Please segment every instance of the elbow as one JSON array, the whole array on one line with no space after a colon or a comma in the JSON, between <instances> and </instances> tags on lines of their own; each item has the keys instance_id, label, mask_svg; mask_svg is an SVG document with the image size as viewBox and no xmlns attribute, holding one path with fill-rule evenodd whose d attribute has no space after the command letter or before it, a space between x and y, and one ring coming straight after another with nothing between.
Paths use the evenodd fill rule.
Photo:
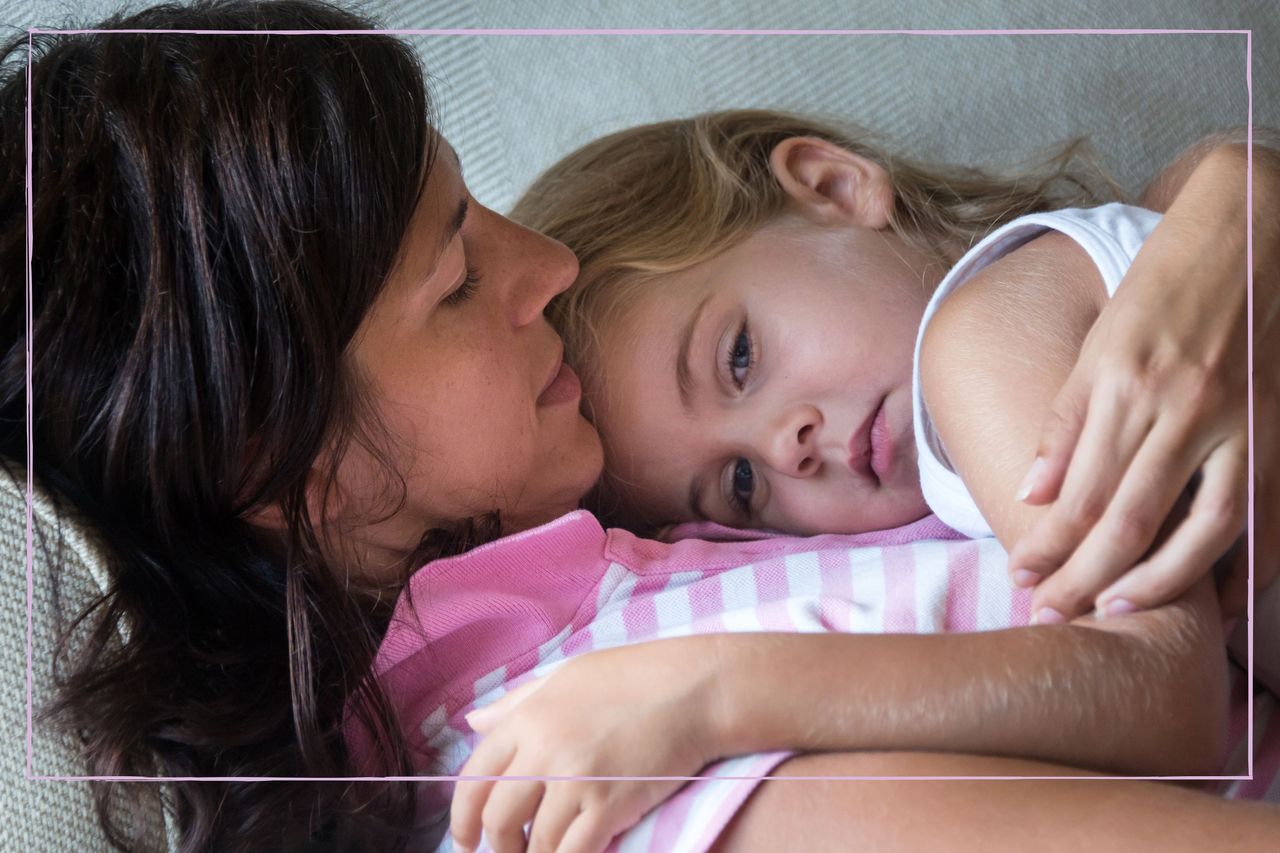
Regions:
<instances>
[{"instance_id":1,"label":"elbow","mask_svg":"<svg viewBox=\"0 0 1280 853\"><path fill-rule=\"evenodd\" d=\"M1188 691L1187 703L1193 710L1187 723L1187 746L1185 758L1189 768L1188 775L1218 775L1222 773L1228 758L1229 699L1230 695L1228 669L1225 647L1220 644L1211 656L1214 659L1202 663L1198 690Z\"/></svg>"},{"instance_id":2,"label":"elbow","mask_svg":"<svg viewBox=\"0 0 1280 853\"><path fill-rule=\"evenodd\" d=\"M1171 709L1173 718L1169 725L1161 727L1165 734L1153 747L1158 751L1150 765L1146 768L1147 772L1162 776L1212 776L1221 774L1227 760L1227 707L1225 685L1220 690L1188 697L1183 709Z\"/></svg>"},{"instance_id":3,"label":"elbow","mask_svg":"<svg viewBox=\"0 0 1280 853\"><path fill-rule=\"evenodd\" d=\"M1205 600L1198 608L1175 605L1148 612L1142 619L1106 626L1115 630L1109 663L1129 673L1128 695L1137 698L1132 724L1111 730L1138 736L1126 742L1124 735L1111 745L1121 747L1113 753L1110 770L1126 774L1164 776L1210 776L1220 774L1226 762L1229 707L1229 676L1225 645L1216 611L1216 601Z\"/></svg>"},{"instance_id":4,"label":"elbow","mask_svg":"<svg viewBox=\"0 0 1280 853\"><path fill-rule=\"evenodd\" d=\"M1204 776L1220 774L1228 759L1229 678L1225 648L1218 631L1209 630L1182 649L1183 653L1166 657L1161 675L1165 686L1162 710L1148 709L1166 716L1165 724L1152 726L1158 742L1151 745L1158 751L1148 771L1157 775ZM1220 637L1216 642L1209 635L1216 634Z\"/></svg>"}]
</instances>

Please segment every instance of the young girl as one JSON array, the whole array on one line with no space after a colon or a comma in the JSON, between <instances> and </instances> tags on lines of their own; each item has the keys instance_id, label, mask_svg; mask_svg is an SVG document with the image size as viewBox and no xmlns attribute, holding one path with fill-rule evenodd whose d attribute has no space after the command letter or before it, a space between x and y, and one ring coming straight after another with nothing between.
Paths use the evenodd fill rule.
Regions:
<instances>
[{"instance_id":1,"label":"young girl","mask_svg":"<svg viewBox=\"0 0 1280 853\"><path fill-rule=\"evenodd\" d=\"M513 215L569 244L581 259L579 280L551 309L583 374L589 410L605 441L606 471L595 502L609 517L643 527L694 520L807 534L885 529L910 522L931 511L969 536L997 536L1008 545L1040 512L1013 499L1046 409L1098 314L1159 216L1123 205L1022 216L1098 199L1061 168L1002 182L971 171L935 172L888 158L854 138L808 120L755 111L717 114L623 131L567 157L535 184ZM831 637L827 656L807 637L790 649L744 654L753 669L721 668L723 682L752 681L760 688L723 687L742 714L735 747L874 748L934 745L1013 752L1116 768L1092 749L1105 740L1110 751L1152 724L1135 695L1065 740L1063 753L1045 754L1044 732L1065 735L1064 724L1040 722L1031 754L1018 744L1021 714L1085 717L1153 663L1152 648L1167 648L1169 621L1138 645L1147 651L1082 667L1077 655L1098 629L1131 639L1177 611L1177 628L1209 643L1194 670L1205 693L1173 701L1209 710L1222 652L1208 579L1171 609L1125 620L1081 624L1056 662L1050 650L1022 675L1074 688L1055 710L1022 703L1013 674L1030 661L1022 636L951 638L928 657L936 667L951 652L971 665L961 680L972 686L980 657L1007 671L982 687L1010 691L980 711L988 725L982 747L969 740L973 694L950 692L949 673L932 681L940 696L962 697L946 721L916 717L840 719L820 735L803 698L784 698L816 693L793 687L807 668L816 684L853 684L847 706L877 706L892 672L921 666L884 645L864 645L856 669L829 663L845 638ZM712 742L694 755L732 755L734 749L662 707L679 689L652 699L628 698L653 708L621 715L630 722L599 723L611 670L634 672L641 660L617 657L565 677L532 715L560 713L562 731L605 731L649 747L671 732L698 732ZM566 761L529 759L527 745L548 731L513 721L491 749L483 741L464 774L565 774ZM454 799L457 837L472 840L489 787L467 783ZM618 746L603 751L617 762L583 760L596 774L635 772ZM1220 553L1240 534L1243 518L1237 508L1210 547ZM1199 504L1238 506L1236 496L1201 489ZM1128 601L1103 595L1099 607L1108 616L1132 612ZM641 765L645 774L691 772L676 760ZM529 819L510 793L490 809ZM571 683L597 721L563 710L575 699ZM1063 623L1062 614L1041 608L1038 622ZM636 802L614 793L613 808L624 812ZM495 715L481 714L472 723L489 731ZM587 752L559 741L544 751ZM890 707L911 708L912 700L899 692ZM784 721L805 719L799 734Z\"/></svg>"},{"instance_id":2,"label":"young girl","mask_svg":"<svg viewBox=\"0 0 1280 853\"><path fill-rule=\"evenodd\" d=\"M607 464L595 503L606 517L635 528L698 520L803 534L881 529L914 520L931 509L954 528L975 536L992 534L943 452L911 366L924 309L982 268L1043 232L1063 234L1037 244L1032 257L1056 241L1076 261L1089 256L1102 267L1059 295L1045 285L1019 290L1055 311L1082 302L1072 339L1066 314L1052 332L1061 343L1055 360L1072 366L1082 338L1158 218L1136 208L1110 207L1093 214L1057 215L999 235L1000 246L973 253L938 292L943 275L980 237L1020 215L1102 200L1083 175L1066 171L1071 149L1043 170L1001 180L967 170L931 170L887 156L862 137L808 120L763 112L735 112L629 130L584 147L548 172L523 199L514 214L562 239L579 253L582 272L575 288L555 302L554 316L586 378L587 403L605 439ZM1240 470L1211 479L1205 504L1230 507L1200 550L1219 554L1241 533ZM1011 420L1022 429L1021 447L1004 448L992 461L1012 471L1029 464L1035 445L1025 440L1048 403L1025 397L984 402L1037 411ZM1155 535L1134 519L1130 531L1145 549ZM998 514L1027 514L1013 502L1001 499ZM627 187L626 195L598 192L600 186ZM1001 330L989 325L980 339L999 339ZM1020 318L997 305L998 313L1018 327ZM926 369L955 361L945 357L924 361ZM1018 378L982 373L985 382ZM1096 603L1103 608L1116 596L1102 594ZM924 447L917 472L916 440Z\"/></svg>"}]
</instances>

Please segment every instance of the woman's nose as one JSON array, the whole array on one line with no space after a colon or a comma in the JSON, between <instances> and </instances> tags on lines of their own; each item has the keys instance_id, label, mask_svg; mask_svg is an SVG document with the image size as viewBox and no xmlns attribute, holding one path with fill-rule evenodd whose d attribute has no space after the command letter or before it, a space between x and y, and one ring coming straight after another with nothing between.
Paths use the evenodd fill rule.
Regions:
<instances>
[{"instance_id":1,"label":"woman's nose","mask_svg":"<svg viewBox=\"0 0 1280 853\"><path fill-rule=\"evenodd\" d=\"M822 424L822 414L814 407L806 404L792 408L776 423L770 435L766 436L765 461L776 471L787 476L798 477L807 477L817 472L821 464L817 443Z\"/></svg>"},{"instance_id":2,"label":"woman's nose","mask_svg":"<svg viewBox=\"0 0 1280 853\"><path fill-rule=\"evenodd\" d=\"M552 298L567 289L576 279L579 268L577 259L565 245L507 220L512 232L511 242L518 245L513 262L518 265L512 299L512 320L517 327L537 321Z\"/></svg>"}]
</instances>

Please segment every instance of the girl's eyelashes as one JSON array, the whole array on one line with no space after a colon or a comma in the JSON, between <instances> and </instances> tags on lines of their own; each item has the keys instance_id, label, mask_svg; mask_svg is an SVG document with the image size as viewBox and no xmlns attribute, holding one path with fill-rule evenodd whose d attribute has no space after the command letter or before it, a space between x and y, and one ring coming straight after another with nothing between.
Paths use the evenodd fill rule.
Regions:
<instances>
[{"instance_id":1,"label":"girl's eyelashes","mask_svg":"<svg viewBox=\"0 0 1280 853\"><path fill-rule=\"evenodd\" d=\"M751 513L751 503L755 488L755 477L753 468L749 460L743 458L739 458L734 461L730 476L729 501L732 507L745 517L749 517Z\"/></svg>"},{"instance_id":2,"label":"girl's eyelashes","mask_svg":"<svg viewBox=\"0 0 1280 853\"><path fill-rule=\"evenodd\" d=\"M754 361L754 349L749 332L748 321L744 318L726 353L726 364L728 375L735 388L743 390Z\"/></svg>"},{"instance_id":3,"label":"girl's eyelashes","mask_svg":"<svg viewBox=\"0 0 1280 853\"><path fill-rule=\"evenodd\" d=\"M454 306L464 303L472 297L477 290L481 278L476 268L468 266L463 280L454 289L444 296L442 303L449 306Z\"/></svg>"}]
</instances>

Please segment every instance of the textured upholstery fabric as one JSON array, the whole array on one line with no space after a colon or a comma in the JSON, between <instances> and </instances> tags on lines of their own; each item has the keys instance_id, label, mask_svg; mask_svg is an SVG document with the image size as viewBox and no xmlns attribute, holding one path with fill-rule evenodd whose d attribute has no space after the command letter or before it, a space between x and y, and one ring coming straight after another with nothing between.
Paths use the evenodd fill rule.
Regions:
<instances>
[{"instance_id":1,"label":"textured upholstery fabric","mask_svg":"<svg viewBox=\"0 0 1280 853\"><path fill-rule=\"evenodd\" d=\"M0 591L0 681L3 685L2 715L4 740L0 760L3 770L0 782L7 819L0 821L0 851L23 850L27 853L54 853L110 849L100 828L87 782L28 779L27 721L28 627L27 538L24 473L19 472L16 481L0 468L0 568L4 573ZM56 627L79 612L106 582L101 557L83 527L69 518L60 520L49 500L37 491L33 505L33 528L31 606L31 691L34 725L30 769L30 776L84 776L74 738L60 736L39 725L39 710L50 698ZM166 849L165 823L158 804L133 815L150 849ZM48 556L61 567L56 590Z\"/></svg>"}]
</instances>

